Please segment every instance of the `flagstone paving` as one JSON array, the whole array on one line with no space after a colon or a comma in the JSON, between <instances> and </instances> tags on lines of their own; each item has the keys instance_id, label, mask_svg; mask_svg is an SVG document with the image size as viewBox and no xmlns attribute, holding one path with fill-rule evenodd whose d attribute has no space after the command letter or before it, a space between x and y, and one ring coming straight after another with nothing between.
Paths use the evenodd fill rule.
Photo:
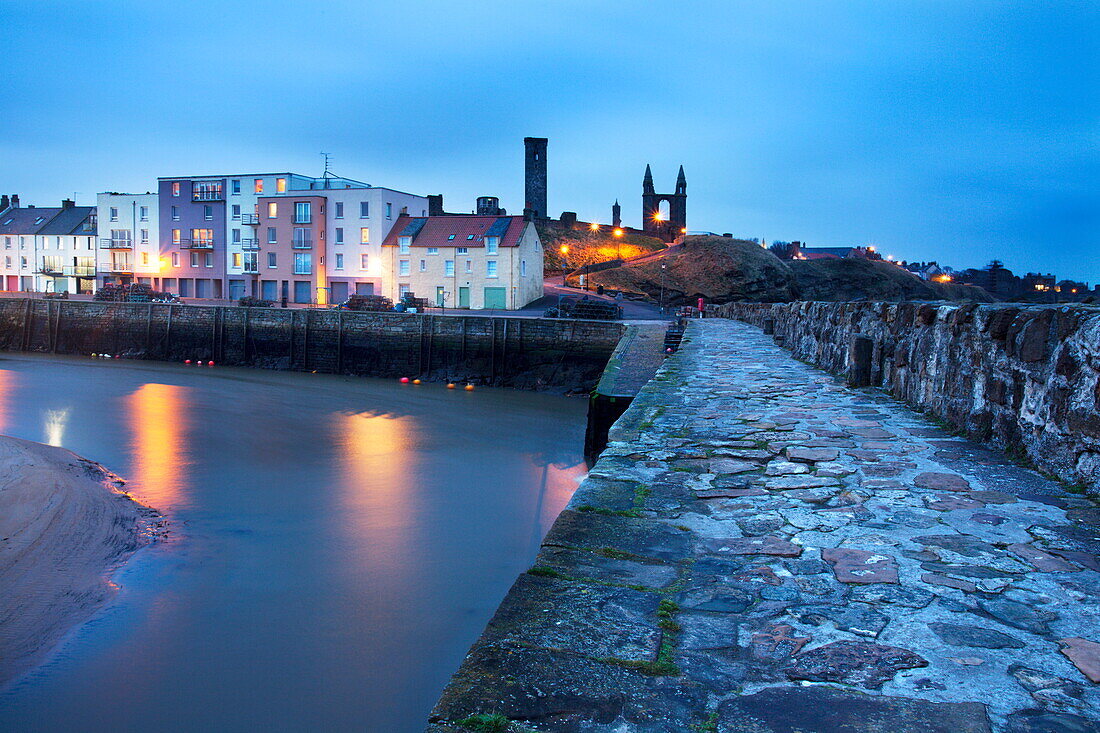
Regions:
<instances>
[{"instance_id":1,"label":"flagstone paving","mask_svg":"<svg viewBox=\"0 0 1100 733\"><path fill-rule=\"evenodd\" d=\"M470 730L480 715L504 714L515 731L893 731L1100 731L1100 511L1094 503L1010 462L996 452L954 436L879 392L849 389L839 380L793 359L756 329L737 321L692 321L681 351L667 361L612 431L610 445L549 533L534 567L516 583L433 711L431 732Z\"/></svg>"}]
</instances>

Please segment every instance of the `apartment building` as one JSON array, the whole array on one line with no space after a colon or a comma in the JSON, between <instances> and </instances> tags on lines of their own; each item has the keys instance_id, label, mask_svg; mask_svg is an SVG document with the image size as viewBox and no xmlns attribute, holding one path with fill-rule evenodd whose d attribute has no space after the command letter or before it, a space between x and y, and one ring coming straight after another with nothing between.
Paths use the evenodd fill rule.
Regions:
<instances>
[{"instance_id":1,"label":"apartment building","mask_svg":"<svg viewBox=\"0 0 1100 733\"><path fill-rule=\"evenodd\" d=\"M160 273L164 263L160 255L158 195L154 193L134 194L112 192L99 194L97 198L97 213L100 226L99 242L95 263L99 285L141 283L160 289Z\"/></svg>"},{"instance_id":2,"label":"apartment building","mask_svg":"<svg viewBox=\"0 0 1100 733\"><path fill-rule=\"evenodd\" d=\"M0 243L3 248L0 258L0 277L3 281L3 289L9 291L36 291L37 243L36 235L45 224L60 212L60 208L47 208L31 206L21 207L18 195L9 196L5 195L0 198Z\"/></svg>"},{"instance_id":3,"label":"apartment building","mask_svg":"<svg viewBox=\"0 0 1100 733\"><path fill-rule=\"evenodd\" d=\"M73 200L65 199L57 214L44 223L35 235L35 289L47 292L91 294L95 290L96 270L97 206L77 206Z\"/></svg>"},{"instance_id":4,"label":"apartment building","mask_svg":"<svg viewBox=\"0 0 1100 733\"><path fill-rule=\"evenodd\" d=\"M388 288L387 295L396 301L409 292L445 307L480 309L519 309L543 295L543 248L533 223L519 216L446 215L421 217L401 215L383 242L383 279Z\"/></svg>"},{"instance_id":5,"label":"apartment building","mask_svg":"<svg viewBox=\"0 0 1100 733\"><path fill-rule=\"evenodd\" d=\"M427 198L383 187L346 185L323 187L333 179L323 179L308 190L293 190L259 199L257 209L257 282L252 291L261 297L274 300L285 298L290 302L326 304L343 302L351 293L370 294L383 292L382 242L397 218L410 212L427 214Z\"/></svg>"}]
</instances>

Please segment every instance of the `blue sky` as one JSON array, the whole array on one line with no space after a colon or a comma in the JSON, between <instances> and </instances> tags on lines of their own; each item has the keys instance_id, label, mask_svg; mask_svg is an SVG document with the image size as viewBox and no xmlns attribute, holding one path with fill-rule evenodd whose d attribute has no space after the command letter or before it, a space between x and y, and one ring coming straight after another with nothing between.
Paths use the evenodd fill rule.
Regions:
<instances>
[{"instance_id":1,"label":"blue sky","mask_svg":"<svg viewBox=\"0 0 1100 733\"><path fill-rule=\"evenodd\" d=\"M287 170L317 174L325 150L341 175L417 193L443 193L450 210L467 210L477 195L498 195L509 210L522 209L522 136L549 137L549 211L576 210L581 218L607 221L616 196L628 223L639 223L641 172L651 162L658 190L672 189L678 164L687 171L689 228L821 245L872 244L895 257L978 267L996 256L1018 273L1036 270L1100 282L1100 14L1093 2L946 1L574 2L344 2L12 2L0 0L0 27L4 28L3 92L0 96L0 191L21 193L24 203L52 204L75 191L83 204L103 190L144 191L161 175Z\"/></svg>"}]
</instances>

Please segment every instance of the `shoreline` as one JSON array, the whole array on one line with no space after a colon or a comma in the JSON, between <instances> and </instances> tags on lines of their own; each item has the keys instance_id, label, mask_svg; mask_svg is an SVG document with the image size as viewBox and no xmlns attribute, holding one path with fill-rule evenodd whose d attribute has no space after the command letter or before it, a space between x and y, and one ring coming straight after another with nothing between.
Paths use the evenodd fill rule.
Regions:
<instances>
[{"instance_id":1,"label":"shoreline","mask_svg":"<svg viewBox=\"0 0 1100 733\"><path fill-rule=\"evenodd\" d=\"M154 510L139 503L121 490L123 480L102 466L64 449L0 434L0 589L0 680L0 689L40 663L70 630L87 620L111 598L117 589L110 581L111 573L137 551L165 533L163 517Z\"/></svg>"}]
</instances>

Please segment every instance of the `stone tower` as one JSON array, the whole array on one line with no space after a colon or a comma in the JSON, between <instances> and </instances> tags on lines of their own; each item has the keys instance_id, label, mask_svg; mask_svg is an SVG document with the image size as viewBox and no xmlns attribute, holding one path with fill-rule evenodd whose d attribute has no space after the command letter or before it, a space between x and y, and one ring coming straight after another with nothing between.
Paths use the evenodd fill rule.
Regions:
<instances>
[{"instance_id":1,"label":"stone tower","mask_svg":"<svg viewBox=\"0 0 1100 733\"><path fill-rule=\"evenodd\" d=\"M617 228L621 227L621 207L617 199L616 200L612 208L612 227L617 229Z\"/></svg>"},{"instance_id":2,"label":"stone tower","mask_svg":"<svg viewBox=\"0 0 1100 733\"><path fill-rule=\"evenodd\" d=\"M675 239L686 226L686 205L687 191L686 177L681 164L673 194L664 194L656 193L650 166L647 164L643 180L642 206L643 216L642 228L649 235L658 237L667 242ZM668 220L657 218L662 201L668 203Z\"/></svg>"},{"instance_id":3,"label":"stone tower","mask_svg":"<svg viewBox=\"0 0 1100 733\"><path fill-rule=\"evenodd\" d=\"M547 170L546 157L548 138L525 137L525 214L529 212L536 218L547 218Z\"/></svg>"}]
</instances>

